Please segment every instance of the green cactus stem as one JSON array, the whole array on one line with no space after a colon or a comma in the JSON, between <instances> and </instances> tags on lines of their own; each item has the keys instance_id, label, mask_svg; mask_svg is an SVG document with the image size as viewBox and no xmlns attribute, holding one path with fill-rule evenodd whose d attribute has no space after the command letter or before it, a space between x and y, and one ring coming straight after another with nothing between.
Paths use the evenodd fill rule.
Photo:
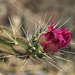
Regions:
<instances>
[{"instance_id":1,"label":"green cactus stem","mask_svg":"<svg viewBox=\"0 0 75 75\"><path fill-rule=\"evenodd\" d=\"M19 55L17 56L21 55L19 56L24 55L28 56L26 57L32 56L34 59L36 57L41 58L45 55L43 55L44 52L40 49L38 41L38 38L39 34L32 38L31 41L27 41L25 38L18 36L12 32L9 28L2 26L0 26L0 53L4 53L12 55Z\"/></svg>"},{"instance_id":2,"label":"green cactus stem","mask_svg":"<svg viewBox=\"0 0 75 75\"><path fill-rule=\"evenodd\" d=\"M11 30L6 27L2 26L0 26L0 53L3 53L13 55L17 54L20 55L26 55L28 46L27 40L25 38L17 36L16 37L15 35L16 39L15 41L14 36Z\"/></svg>"}]
</instances>

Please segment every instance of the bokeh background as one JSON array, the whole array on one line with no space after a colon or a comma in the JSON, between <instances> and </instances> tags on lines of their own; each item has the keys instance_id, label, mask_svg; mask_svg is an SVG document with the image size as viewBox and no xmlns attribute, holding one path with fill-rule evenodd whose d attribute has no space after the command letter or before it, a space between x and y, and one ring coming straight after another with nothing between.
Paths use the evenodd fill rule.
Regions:
<instances>
[{"instance_id":1,"label":"bokeh background","mask_svg":"<svg viewBox=\"0 0 75 75\"><path fill-rule=\"evenodd\" d=\"M54 20L55 24L60 20L62 19L61 24L60 22L59 26L64 23L67 19L71 18L71 20L70 20L64 25L67 29L67 30L72 32L72 38L71 43L72 43L68 49L65 49L71 52L75 52L75 43L74 45L75 39L75 0L0 0L0 25L2 25L6 26L10 28L10 25L9 18L11 19L14 29L16 29L19 25L23 24L24 29L29 32L27 33L29 34L33 34L35 25L36 23L37 25L40 20L43 25L43 20L46 14L46 20L45 18L44 24L46 23L51 15L53 15L52 19L50 20ZM28 63L29 61L28 65L25 65L25 66L21 72L18 70L20 69L18 64L17 62L19 62L19 64L22 64L22 60L18 61L17 60L13 62L9 65L5 64L10 60L7 60L11 58L5 58L4 61L6 63L2 63L3 60L1 58L0 65L0 75L75 75L75 55L69 53L65 53L63 54L67 55L62 57L67 58L72 62L69 62L57 59L56 62L57 65L60 66L63 71L67 71L66 72L62 72L59 70L58 70L54 67L48 64L48 65L39 64L35 64L35 66L29 59ZM25 37L23 31L20 29L17 33L17 35L20 35ZM51 22L47 23L50 24L50 23Z\"/></svg>"}]
</instances>

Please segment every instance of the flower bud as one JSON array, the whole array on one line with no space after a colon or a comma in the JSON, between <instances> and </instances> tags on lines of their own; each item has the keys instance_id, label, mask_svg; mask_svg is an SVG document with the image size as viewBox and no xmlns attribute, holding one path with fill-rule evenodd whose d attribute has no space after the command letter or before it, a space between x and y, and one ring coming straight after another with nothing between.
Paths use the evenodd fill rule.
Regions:
<instances>
[{"instance_id":1,"label":"flower bud","mask_svg":"<svg viewBox=\"0 0 75 75\"><path fill-rule=\"evenodd\" d=\"M53 28L54 24L53 26L53 20L50 25L47 29L48 29L48 32L44 33L41 34L39 38L39 43L43 50L43 51L49 53L47 52L52 53L54 53L58 51L60 49L65 47L70 43L71 39L71 32L67 32L65 28L63 26L61 29L57 29Z\"/></svg>"}]
</instances>

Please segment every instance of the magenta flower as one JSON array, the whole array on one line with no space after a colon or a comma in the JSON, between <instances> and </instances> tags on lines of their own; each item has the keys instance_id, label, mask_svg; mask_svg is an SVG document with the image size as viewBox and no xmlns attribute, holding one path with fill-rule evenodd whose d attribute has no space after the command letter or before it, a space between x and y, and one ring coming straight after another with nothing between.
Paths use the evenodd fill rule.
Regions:
<instances>
[{"instance_id":1,"label":"magenta flower","mask_svg":"<svg viewBox=\"0 0 75 75\"><path fill-rule=\"evenodd\" d=\"M67 32L65 28L63 26L61 29L57 29L53 28L54 24L53 26L53 21L51 21L51 23L49 27L47 28L48 30L48 32L41 34L41 36L39 38L39 42L42 48L45 52L49 52L54 53L56 52L60 49L65 47L70 43L71 39L71 32Z\"/></svg>"}]
</instances>

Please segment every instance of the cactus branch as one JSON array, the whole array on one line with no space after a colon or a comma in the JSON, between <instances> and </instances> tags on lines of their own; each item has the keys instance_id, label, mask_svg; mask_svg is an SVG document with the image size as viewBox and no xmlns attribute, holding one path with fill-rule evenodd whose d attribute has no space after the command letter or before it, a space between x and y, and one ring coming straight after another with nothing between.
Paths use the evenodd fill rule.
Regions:
<instances>
[{"instance_id":1,"label":"cactus branch","mask_svg":"<svg viewBox=\"0 0 75 75\"><path fill-rule=\"evenodd\" d=\"M18 36L16 36L16 40L15 42L14 36L11 30L6 27L2 26L0 26L0 53L10 54L11 55L18 54L25 55L27 52L26 48L27 50L27 42L25 38Z\"/></svg>"}]
</instances>

